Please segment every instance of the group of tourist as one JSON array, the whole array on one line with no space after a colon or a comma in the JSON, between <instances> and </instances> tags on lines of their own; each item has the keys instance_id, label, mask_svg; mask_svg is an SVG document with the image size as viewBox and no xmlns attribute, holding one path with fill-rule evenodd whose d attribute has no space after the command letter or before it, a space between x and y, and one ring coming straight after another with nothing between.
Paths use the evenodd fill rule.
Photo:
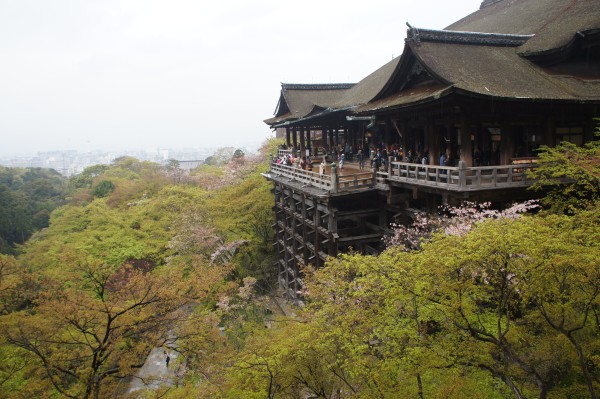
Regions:
<instances>
[{"instance_id":1,"label":"group of tourist","mask_svg":"<svg viewBox=\"0 0 600 399\"><path fill-rule=\"evenodd\" d=\"M370 168L376 170L385 170L391 156L392 161L398 161L426 165L430 164L429 152L428 149L424 149L416 151L409 149L405 150L397 144L385 145L358 146L354 152L353 147L346 144L322 147L315 149L314 156L323 156L323 161L319 168L320 175L322 175L327 158L329 162L337 161L340 169L343 170L346 163L356 161L360 170L364 170L366 161L369 160ZM291 147L290 153L283 156L278 156L274 163L290 166L294 166L304 170L312 171L312 161L307 150L307 155L300 157L293 157L296 153L295 148ZM458 157L449 149L445 149L441 151L439 159L439 165L444 166L456 166ZM481 159L481 155L476 151L474 162L479 164L483 163Z\"/></svg>"},{"instance_id":2,"label":"group of tourist","mask_svg":"<svg viewBox=\"0 0 600 399\"><path fill-rule=\"evenodd\" d=\"M313 166L312 165L312 161L310 157L311 156L295 157L291 154L287 154L284 156L279 156L275 159L273 161L275 164L287 166L295 166L301 169L305 170L312 171Z\"/></svg>"}]
</instances>

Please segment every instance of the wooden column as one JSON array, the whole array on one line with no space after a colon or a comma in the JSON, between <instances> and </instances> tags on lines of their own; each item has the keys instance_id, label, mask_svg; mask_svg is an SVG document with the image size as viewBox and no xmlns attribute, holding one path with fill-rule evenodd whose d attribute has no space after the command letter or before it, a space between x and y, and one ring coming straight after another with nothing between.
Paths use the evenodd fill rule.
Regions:
<instances>
[{"instance_id":1,"label":"wooden column","mask_svg":"<svg viewBox=\"0 0 600 399\"><path fill-rule=\"evenodd\" d=\"M384 144L386 148L389 145L390 139L391 122L389 117L385 119L384 139Z\"/></svg>"},{"instance_id":2,"label":"wooden column","mask_svg":"<svg viewBox=\"0 0 600 399\"><path fill-rule=\"evenodd\" d=\"M441 154L440 143L440 139L437 133L436 128L433 121L429 121L426 126L426 130L427 144L429 147L428 153L429 161L429 165L437 165Z\"/></svg>"},{"instance_id":3,"label":"wooden column","mask_svg":"<svg viewBox=\"0 0 600 399\"><path fill-rule=\"evenodd\" d=\"M337 234L337 222L336 217L334 211L331 207L331 204L329 204L329 216L328 220L329 242L329 249L328 254L333 257L337 256L337 242L335 238Z\"/></svg>"},{"instance_id":4,"label":"wooden column","mask_svg":"<svg viewBox=\"0 0 600 399\"><path fill-rule=\"evenodd\" d=\"M298 253L298 244L295 235L296 230L297 232L297 226L298 222L294 214L296 211L296 206L294 196L294 191L290 188L290 199L289 197L291 224L291 234L290 234L292 249L290 267L292 268L293 276L293 282L290 286L295 294L300 287L298 287L297 282L298 273L299 269L295 255L299 254Z\"/></svg>"},{"instance_id":5,"label":"wooden column","mask_svg":"<svg viewBox=\"0 0 600 399\"><path fill-rule=\"evenodd\" d=\"M408 144L408 128L409 130L408 122L404 119L401 124L401 130L402 134L401 145L404 153L405 155L407 150Z\"/></svg>"},{"instance_id":6,"label":"wooden column","mask_svg":"<svg viewBox=\"0 0 600 399\"><path fill-rule=\"evenodd\" d=\"M471 132L465 118L463 117L460 122L460 148L461 152L460 159L466 163L466 166L473 166L473 150L471 136Z\"/></svg>"},{"instance_id":7,"label":"wooden column","mask_svg":"<svg viewBox=\"0 0 600 399\"><path fill-rule=\"evenodd\" d=\"M311 132L310 127L308 127L306 132L307 138L306 136L307 142L307 147L310 151L311 149L311 155L312 153L312 149L311 136Z\"/></svg>"},{"instance_id":8,"label":"wooden column","mask_svg":"<svg viewBox=\"0 0 600 399\"><path fill-rule=\"evenodd\" d=\"M544 144L550 146L554 146L558 143L556 143L556 138L555 131L556 125L555 120L553 116L549 116L547 120L546 126L543 135L542 140L542 144Z\"/></svg>"},{"instance_id":9,"label":"wooden column","mask_svg":"<svg viewBox=\"0 0 600 399\"><path fill-rule=\"evenodd\" d=\"M302 229L303 249L302 254L303 256L304 266L307 266L309 262L309 252L307 244L308 242L307 229L308 231L306 204L306 194L302 193Z\"/></svg>"},{"instance_id":10,"label":"wooden column","mask_svg":"<svg viewBox=\"0 0 600 399\"><path fill-rule=\"evenodd\" d=\"M366 123L361 123L358 134L360 142L360 147L364 150L362 151L365 157L365 159L367 158L365 141L365 137Z\"/></svg>"},{"instance_id":11,"label":"wooden column","mask_svg":"<svg viewBox=\"0 0 600 399\"><path fill-rule=\"evenodd\" d=\"M300 129L300 148L302 156L304 156L304 151L306 147L305 140L305 129L306 128L302 127Z\"/></svg>"},{"instance_id":12,"label":"wooden column","mask_svg":"<svg viewBox=\"0 0 600 399\"><path fill-rule=\"evenodd\" d=\"M328 144L330 148L332 148L334 144L334 137L333 128L329 127L328 128L328 133L329 139Z\"/></svg>"},{"instance_id":13,"label":"wooden column","mask_svg":"<svg viewBox=\"0 0 600 399\"><path fill-rule=\"evenodd\" d=\"M290 128L288 127L286 127L286 143L287 147L290 147L291 143L290 136Z\"/></svg>"},{"instance_id":14,"label":"wooden column","mask_svg":"<svg viewBox=\"0 0 600 399\"><path fill-rule=\"evenodd\" d=\"M315 196L314 198L314 213L313 220L315 229L314 238L314 250L316 258L315 259L315 267L321 266L322 262L320 258L319 252L321 251L321 236L319 228L320 226L320 213L318 203Z\"/></svg>"},{"instance_id":15,"label":"wooden column","mask_svg":"<svg viewBox=\"0 0 600 399\"><path fill-rule=\"evenodd\" d=\"M294 127L292 128L293 144L294 149L297 149L297 129L298 128ZM294 156L296 155L295 153Z\"/></svg>"},{"instance_id":16,"label":"wooden column","mask_svg":"<svg viewBox=\"0 0 600 399\"><path fill-rule=\"evenodd\" d=\"M515 151L514 128L507 123L504 123L501 127L501 132L500 155L500 165L509 165Z\"/></svg>"},{"instance_id":17,"label":"wooden column","mask_svg":"<svg viewBox=\"0 0 600 399\"><path fill-rule=\"evenodd\" d=\"M288 228L288 223L287 219L289 218L288 210L290 205L289 204L289 200L290 190L287 190L288 197L286 200L285 196L286 194L285 187L281 186L282 195L283 215L283 251L283 260L285 271L285 277L284 275L285 283L286 295L289 295L290 284L292 283L292 277L289 271L292 261L290 254L287 248L288 244L289 237Z\"/></svg>"}]
</instances>

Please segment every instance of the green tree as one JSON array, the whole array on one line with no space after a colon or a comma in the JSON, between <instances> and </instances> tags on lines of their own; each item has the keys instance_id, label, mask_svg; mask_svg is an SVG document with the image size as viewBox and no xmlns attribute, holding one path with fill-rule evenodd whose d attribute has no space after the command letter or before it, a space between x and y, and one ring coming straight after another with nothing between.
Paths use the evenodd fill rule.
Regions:
<instances>
[{"instance_id":1,"label":"green tree","mask_svg":"<svg viewBox=\"0 0 600 399\"><path fill-rule=\"evenodd\" d=\"M551 212L573 214L579 210L597 206L600 198L600 140L594 140L580 147L568 142L562 142L554 147L541 146L539 156L538 167L531 170L530 176L536 180L531 189L547 191L547 195L542 199L542 204Z\"/></svg>"},{"instance_id":2,"label":"green tree","mask_svg":"<svg viewBox=\"0 0 600 399\"><path fill-rule=\"evenodd\" d=\"M167 338L167 331L174 321L176 312L185 302L187 297L181 293L173 281L181 278L170 273L152 272L150 263L130 262L118 268L94 262L83 262L63 276L63 282L48 280L40 294L33 312L16 312L3 317L2 336L6 337L7 343L29 354L44 373L44 381L66 398L94 398L103 397L109 386L133 372L133 368L140 363L149 348L161 345Z\"/></svg>"},{"instance_id":3,"label":"green tree","mask_svg":"<svg viewBox=\"0 0 600 399\"><path fill-rule=\"evenodd\" d=\"M95 196L100 198L108 196L115 188L115 185L109 180L102 180L93 188L92 193Z\"/></svg>"},{"instance_id":4,"label":"green tree","mask_svg":"<svg viewBox=\"0 0 600 399\"><path fill-rule=\"evenodd\" d=\"M598 316L600 312L600 269L597 264L600 256L600 213L598 209L582 213L570 218L553 216L525 221L531 231L535 228L536 234L524 236L523 245L531 257L531 265L521 275L526 281L527 290L522 291L524 299L537 310L537 316L541 322L567 340L574 350L583 380L585 381L590 398L597 398L598 383L600 379L599 364L600 343L598 337Z\"/></svg>"},{"instance_id":5,"label":"green tree","mask_svg":"<svg viewBox=\"0 0 600 399\"><path fill-rule=\"evenodd\" d=\"M108 170L109 166L107 165L94 165L88 167L84 169L82 173L75 175L70 178L69 183L71 189L91 188L94 182L95 178L101 175Z\"/></svg>"}]
</instances>

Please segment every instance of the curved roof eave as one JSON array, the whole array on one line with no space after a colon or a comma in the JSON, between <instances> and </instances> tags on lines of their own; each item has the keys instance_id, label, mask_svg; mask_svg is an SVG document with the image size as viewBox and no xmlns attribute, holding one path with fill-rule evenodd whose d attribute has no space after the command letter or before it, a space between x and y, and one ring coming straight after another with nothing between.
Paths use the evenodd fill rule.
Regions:
<instances>
[{"instance_id":1,"label":"curved roof eave","mask_svg":"<svg viewBox=\"0 0 600 399\"><path fill-rule=\"evenodd\" d=\"M539 97L517 96L504 96L478 92L456 87L454 91L457 95L461 95L466 97L481 98L487 98L506 101L517 102L527 102L538 103L542 102L551 103L565 103L588 104L595 104L600 105L600 97L596 98L580 99L582 98L551 98Z\"/></svg>"},{"instance_id":2,"label":"curved roof eave","mask_svg":"<svg viewBox=\"0 0 600 399\"><path fill-rule=\"evenodd\" d=\"M311 121L315 122L322 118L327 117L333 114L351 110L356 106L347 106L349 107L337 108L326 108L319 112L305 117L292 120L285 121L282 123L272 126L272 128L287 127L293 126L304 125L308 122ZM312 110L316 111L322 107L315 106Z\"/></svg>"},{"instance_id":3,"label":"curved roof eave","mask_svg":"<svg viewBox=\"0 0 600 399\"><path fill-rule=\"evenodd\" d=\"M414 55L407 43L405 42L404 48L399 61L396 67L385 84L383 86L379 92L370 100L375 101L383 98L391 94L390 91L393 91L394 83L403 76L406 77L411 67Z\"/></svg>"},{"instance_id":4,"label":"curved roof eave","mask_svg":"<svg viewBox=\"0 0 600 399\"><path fill-rule=\"evenodd\" d=\"M426 92L420 93L412 93L408 95L399 95L394 98L381 99L371 104L366 104L356 109L355 114L363 116L381 112L398 110L399 109L408 108L436 101L449 96L455 93L455 89L453 86L441 87L439 86Z\"/></svg>"}]
</instances>

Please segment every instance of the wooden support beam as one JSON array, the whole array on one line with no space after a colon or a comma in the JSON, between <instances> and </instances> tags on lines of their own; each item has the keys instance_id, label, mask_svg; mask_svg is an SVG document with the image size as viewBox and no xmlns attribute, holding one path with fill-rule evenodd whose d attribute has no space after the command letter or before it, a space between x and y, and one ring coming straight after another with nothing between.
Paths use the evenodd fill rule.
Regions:
<instances>
[{"instance_id":1,"label":"wooden support beam","mask_svg":"<svg viewBox=\"0 0 600 399\"><path fill-rule=\"evenodd\" d=\"M353 244L362 244L372 242L376 242L381 240L382 236L381 234L365 234L360 236L348 237L340 237L338 240L340 244L346 244L344 245Z\"/></svg>"}]
</instances>

